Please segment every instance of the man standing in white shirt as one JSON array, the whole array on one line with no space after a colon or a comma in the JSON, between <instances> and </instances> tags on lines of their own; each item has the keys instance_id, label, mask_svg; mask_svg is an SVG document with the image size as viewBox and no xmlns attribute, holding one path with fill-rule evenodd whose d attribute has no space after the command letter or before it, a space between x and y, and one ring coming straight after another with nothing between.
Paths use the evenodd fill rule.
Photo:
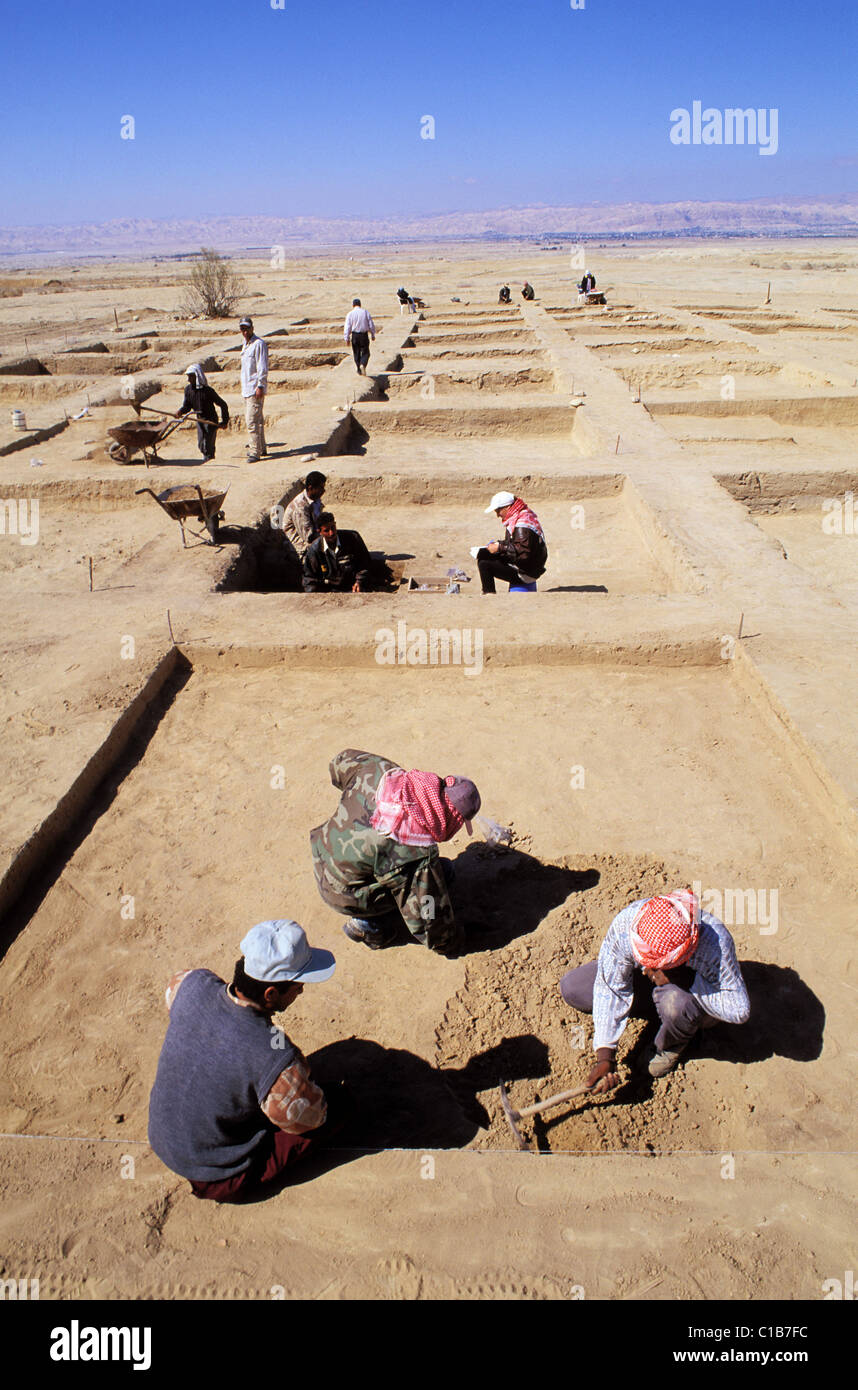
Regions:
<instances>
[{"instance_id":1,"label":"man standing in white shirt","mask_svg":"<svg viewBox=\"0 0 858 1390\"><path fill-rule=\"evenodd\" d=\"M366 375L366 367L370 357L369 339L375 340L376 330L372 319L368 312L362 308L360 298L354 298L353 307L346 319L344 327L344 339L347 344L351 343L354 358L358 374Z\"/></svg>"},{"instance_id":2,"label":"man standing in white shirt","mask_svg":"<svg viewBox=\"0 0 858 1390\"><path fill-rule=\"evenodd\" d=\"M264 400L267 388L268 372L268 348L266 342L254 334L252 318L246 317L241 320L239 326L245 342L241 352L241 383L246 412L246 420L249 442L247 448L247 463L253 463L268 455L264 432Z\"/></svg>"}]
</instances>

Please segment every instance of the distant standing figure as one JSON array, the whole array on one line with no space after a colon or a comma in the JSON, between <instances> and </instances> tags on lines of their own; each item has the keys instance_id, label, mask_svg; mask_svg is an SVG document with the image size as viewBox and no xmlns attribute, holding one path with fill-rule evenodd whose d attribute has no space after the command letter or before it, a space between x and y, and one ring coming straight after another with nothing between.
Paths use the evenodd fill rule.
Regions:
<instances>
[{"instance_id":1,"label":"distant standing figure","mask_svg":"<svg viewBox=\"0 0 858 1390\"><path fill-rule=\"evenodd\" d=\"M254 333L252 318L246 317L241 320L239 325L245 344L241 352L241 377L242 395L245 401L246 421L248 435L247 462L253 463L268 455L264 432L264 400L267 389L268 373L268 348L266 342Z\"/></svg>"},{"instance_id":2,"label":"distant standing figure","mask_svg":"<svg viewBox=\"0 0 858 1390\"><path fill-rule=\"evenodd\" d=\"M533 287L526 280L522 287L521 294L524 299L530 301L534 300L535 294Z\"/></svg>"},{"instance_id":3,"label":"distant standing figure","mask_svg":"<svg viewBox=\"0 0 858 1390\"><path fill-rule=\"evenodd\" d=\"M501 287L499 292L498 301L501 304L507 304L511 303L511 294L510 287L506 284Z\"/></svg>"},{"instance_id":4,"label":"distant standing figure","mask_svg":"<svg viewBox=\"0 0 858 1390\"><path fill-rule=\"evenodd\" d=\"M182 405L177 413L180 417L192 412L198 417L197 428L198 448L205 462L213 460L215 456L217 429L217 407L221 412L221 428L227 428L229 421L229 410L226 403L207 382L205 375L200 364L193 364L187 368L188 385L186 385ZM213 422L210 424L200 423L200 419Z\"/></svg>"},{"instance_id":5,"label":"distant standing figure","mask_svg":"<svg viewBox=\"0 0 858 1390\"><path fill-rule=\"evenodd\" d=\"M362 308L360 298L354 298L352 309L345 320L344 331L344 341L351 345L358 374L366 375L366 367L370 357L369 339L375 340L376 330L370 314Z\"/></svg>"}]
</instances>

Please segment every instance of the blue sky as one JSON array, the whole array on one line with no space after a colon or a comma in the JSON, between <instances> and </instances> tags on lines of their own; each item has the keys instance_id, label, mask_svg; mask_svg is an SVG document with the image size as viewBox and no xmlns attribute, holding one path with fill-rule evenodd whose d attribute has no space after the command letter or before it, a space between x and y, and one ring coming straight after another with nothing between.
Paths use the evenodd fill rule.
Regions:
<instances>
[{"instance_id":1,"label":"blue sky","mask_svg":"<svg viewBox=\"0 0 858 1390\"><path fill-rule=\"evenodd\" d=\"M251 214L282 216L400 215L543 204L833 195L858 190L858 22L853 0L723 0L586 0L582 10L563 0L289 0L279 10L268 0L82 0L39 0L5 13L0 104L3 167L0 225ZM778 154L763 157L755 146L677 146L670 142L670 112L698 100L712 107L778 108ZM434 117L435 139L420 139L421 116ZM120 139L121 117L134 116L134 140Z\"/></svg>"}]
</instances>

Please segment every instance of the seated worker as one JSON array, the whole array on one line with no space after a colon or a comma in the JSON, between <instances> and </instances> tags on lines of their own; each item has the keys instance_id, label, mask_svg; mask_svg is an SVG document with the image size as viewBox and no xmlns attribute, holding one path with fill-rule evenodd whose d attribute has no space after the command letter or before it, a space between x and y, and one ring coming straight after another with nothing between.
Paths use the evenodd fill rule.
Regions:
<instances>
[{"instance_id":1,"label":"seated worker","mask_svg":"<svg viewBox=\"0 0 858 1390\"><path fill-rule=\"evenodd\" d=\"M489 515L493 510L504 525L508 534L504 540L490 544L477 550L475 555L479 569L483 594L496 594L495 580L499 578L513 585L533 583L545 572L548 552L542 527L533 511L519 498L508 492L496 493L485 511Z\"/></svg>"},{"instance_id":2,"label":"seated worker","mask_svg":"<svg viewBox=\"0 0 858 1390\"><path fill-rule=\"evenodd\" d=\"M416 304L414 299L402 286L396 291L401 305L408 305L410 312L416 312Z\"/></svg>"},{"instance_id":3,"label":"seated worker","mask_svg":"<svg viewBox=\"0 0 858 1390\"><path fill-rule=\"evenodd\" d=\"M169 1169L190 1181L194 1196L231 1203L249 1196L264 1195L282 1176L284 1170L334 1134L345 1119L345 1097L334 1089L329 1108L324 1093L312 1080L305 1059L289 1038L272 1024L272 1016L287 1009L302 993L304 985L324 982L335 972L335 958L329 951L310 947L303 929L292 920L278 920L259 923L246 934L230 986L208 969L185 970L171 977L165 996L170 1018L150 1099L148 1134L151 1147Z\"/></svg>"},{"instance_id":4,"label":"seated worker","mask_svg":"<svg viewBox=\"0 0 858 1390\"><path fill-rule=\"evenodd\" d=\"M181 416L191 413L212 424L197 422L197 435L198 447L205 462L214 460L217 430L217 406L221 411L221 428L226 428L229 423L229 410L227 405L208 383L202 368L199 364L192 364L187 370L188 383L185 387L183 402L177 414Z\"/></svg>"},{"instance_id":5,"label":"seated worker","mask_svg":"<svg viewBox=\"0 0 858 1390\"><path fill-rule=\"evenodd\" d=\"M282 527L283 531L294 547L301 560L310 544L319 537L318 520L322 512L321 499L324 493L326 484L326 475L314 470L305 479L304 490L289 503L285 510Z\"/></svg>"},{"instance_id":6,"label":"seated worker","mask_svg":"<svg viewBox=\"0 0 858 1390\"><path fill-rule=\"evenodd\" d=\"M501 304L509 304L511 301L511 296L510 287L507 285L503 285L499 291L498 302Z\"/></svg>"},{"instance_id":7,"label":"seated worker","mask_svg":"<svg viewBox=\"0 0 858 1390\"><path fill-rule=\"evenodd\" d=\"M533 288L526 280L522 287L521 291L522 297L526 300L531 301L535 298L535 293Z\"/></svg>"},{"instance_id":8,"label":"seated worker","mask_svg":"<svg viewBox=\"0 0 858 1390\"><path fill-rule=\"evenodd\" d=\"M652 999L661 1022L647 1070L655 1079L670 1073L697 1032L720 1021L736 1024L746 1023L750 1013L749 1000L730 933L719 919L700 911L696 897L688 890L681 890L633 903L614 917L597 959L566 974L559 985L563 999L577 1009L593 1014L596 1063L585 1083L601 1094L620 1084L615 1062L616 1047L632 1007L636 969L653 984Z\"/></svg>"},{"instance_id":9,"label":"seated worker","mask_svg":"<svg viewBox=\"0 0 858 1390\"><path fill-rule=\"evenodd\" d=\"M305 593L324 592L368 592L371 586L371 557L358 531L338 531L333 513L323 512L318 517L319 538L307 547L303 562L303 589Z\"/></svg>"},{"instance_id":10,"label":"seated worker","mask_svg":"<svg viewBox=\"0 0 858 1390\"><path fill-rule=\"evenodd\" d=\"M416 941L441 955L455 955L464 943L464 931L455 918L449 892L453 866L440 859L437 845L453 838L464 825L470 835L470 822L480 809L480 795L472 781L456 776L439 777L429 772L406 771L386 758L347 748L332 760L329 770L332 784L341 794L339 805L329 820L311 831L310 838L316 884L325 903L348 918L342 929L350 939L378 950L392 943L402 921Z\"/></svg>"}]
</instances>

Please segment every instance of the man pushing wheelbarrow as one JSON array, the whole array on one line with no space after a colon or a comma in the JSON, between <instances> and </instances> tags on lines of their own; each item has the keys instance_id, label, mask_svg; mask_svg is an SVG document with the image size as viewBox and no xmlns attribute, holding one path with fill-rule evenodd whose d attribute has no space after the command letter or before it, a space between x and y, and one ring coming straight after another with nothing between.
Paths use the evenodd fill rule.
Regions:
<instances>
[{"instance_id":1,"label":"man pushing wheelbarrow","mask_svg":"<svg viewBox=\"0 0 858 1390\"><path fill-rule=\"evenodd\" d=\"M193 364L187 368L188 383L185 388L182 406L177 413L178 418L193 412L197 420L197 442L205 463L214 460L217 431L217 407L221 412L220 428L227 428L229 423L229 410L226 403L207 382L201 364Z\"/></svg>"}]
</instances>

